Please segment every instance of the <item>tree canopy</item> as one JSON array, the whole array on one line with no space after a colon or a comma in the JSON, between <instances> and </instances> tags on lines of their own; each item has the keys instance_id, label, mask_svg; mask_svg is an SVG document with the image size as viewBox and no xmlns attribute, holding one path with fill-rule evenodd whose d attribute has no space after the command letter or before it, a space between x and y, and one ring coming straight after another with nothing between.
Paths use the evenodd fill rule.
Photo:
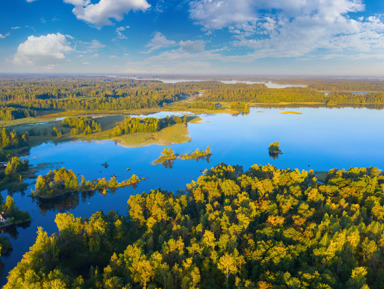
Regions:
<instances>
[{"instance_id":1,"label":"tree canopy","mask_svg":"<svg viewBox=\"0 0 384 289\"><path fill-rule=\"evenodd\" d=\"M318 181L313 171L281 170L270 165L262 166L254 165L244 173L242 167L221 164L204 173L198 180L188 184L184 192L175 193L158 190L129 197L128 206L128 216L124 217L112 212L106 215L100 211L89 218L76 218L70 213L58 214L56 220L59 232L49 236L40 227L36 243L10 273L5 288L92 288L327 288L380 288L384 285L383 251L384 247L384 175L376 168L340 170L334 169L329 171L324 182Z\"/></svg>"}]
</instances>

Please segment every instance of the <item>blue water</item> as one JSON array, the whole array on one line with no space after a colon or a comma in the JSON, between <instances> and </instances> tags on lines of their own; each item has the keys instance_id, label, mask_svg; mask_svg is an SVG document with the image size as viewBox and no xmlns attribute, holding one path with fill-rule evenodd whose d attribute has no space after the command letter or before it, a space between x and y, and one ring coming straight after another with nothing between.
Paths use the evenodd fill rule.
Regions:
<instances>
[{"instance_id":1,"label":"blue water","mask_svg":"<svg viewBox=\"0 0 384 289\"><path fill-rule=\"evenodd\" d=\"M28 228L18 228L18 237L12 240L13 250L9 257L1 257L5 265L1 283L5 284L8 271L12 269L35 241L37 228L41 226L50 234L57 231L54 219L58 212L68 211L77 216L89 216L100 209L106 212L113 209L122 214L127 212L127 201L129 196L160 187L165 190L185 189L185 184L197 179L203 170L223 162L234 165L239 164L246 170L253 164L272 164L279 168L294 168L321 171L337 168L364 167L375 166L384 169L384 137L382 125L384 121L384 111L359 108L328 109L324 108L306 108L294 109L304 114L281 114L281 109L252 108L249 115L232 116L227 114L209 115L202 115L203 122L195 124L188 124L189 133L192 138L191 142L169 146L178 154L190 153L197 148L204 149L209 145L213 153L208 162L204 160L176 160L171 170L161 165L153 165L152 162L159 157L165 146L155 145L137 148L127 148L109 140L88 142L84 141L69 142L57 144L48 143L32 148L27 158L33 166L43 163L52 163L37 173L44 174L51 169L63 166L90 179L115 175L119 181L128 178L133 174L147 178L136 187L123 188L104 196L99 193L86 197L74 195L60 202L41 205L29 196L32 184L24 194L17 193L13 195L18 208L31 212L33 220ZM279 141L283 154L277 159L272 159L268 153L269 143ZM110 165L105 169L101 164L106 162ZM1 192L4 198L6 192Z\"/></svg>"}]
</instances>

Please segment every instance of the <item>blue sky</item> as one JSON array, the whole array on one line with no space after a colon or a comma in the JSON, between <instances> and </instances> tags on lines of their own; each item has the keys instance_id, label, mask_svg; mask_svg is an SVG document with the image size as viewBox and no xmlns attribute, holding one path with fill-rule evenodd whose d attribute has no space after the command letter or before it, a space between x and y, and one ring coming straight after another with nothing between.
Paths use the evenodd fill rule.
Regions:
<instances>
[{"instance_id":1,"label":"blue sky","mask_svg":"<svg viewBox=\"0 0 384 289\"><path fill-rule=\"evenodd\" d=\"M0 73L97 73L210 74L291 75L353 75L384 76L384 1L378 0L189 0L0 0Z\"/></svg>"}]
</instances>

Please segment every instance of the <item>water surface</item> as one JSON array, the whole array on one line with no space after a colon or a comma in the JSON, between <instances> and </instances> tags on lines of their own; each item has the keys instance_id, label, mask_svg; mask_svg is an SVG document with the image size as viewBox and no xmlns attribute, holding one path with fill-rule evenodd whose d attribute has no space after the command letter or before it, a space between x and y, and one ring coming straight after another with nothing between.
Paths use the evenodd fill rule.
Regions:
<instances>
[{"instance_id":1,"label":"water surface","mask_svg":"<svg viewBox=\"0 0 384 289\"><path fill-rule=\"evenodd\" d=\"M202 171L223 162L234 165L239 164L246 170L253 164L272 164L279 168L295 168L322 171L334 168L365 167L374 166L384 168L384 136L382 126L384 119L384 111L362 108L344 108L340 109L314 108L303 108L295 109L304 114L281 114L280 108L252 108L250 114L234 116L226 114L208 115L201 115L203 122L195 124L187 124L193 141L188 143L169 146L178 154L192 153L196 148L204 149L209 145L213 153L208 162L201 160L176 160L172 169L151 163L159 157L164 147L159 145L137 148L126 148L112 141L79 141L56 144L48 143L32 148L27 158L33 166L43 163L50 163L50 166L43 167L37 174L45 174L51 169L63 166L90 179L115 175L119 181L128 178L134 173L147 179L134 188L123 188L104 196L99 193L72 195L57 201L40 203L29 196L32 184L24 194L18 193L13 194L16 203L20 208L31 213L33 220L27 228L18 228L17 239L12 239L13 251L9 257L2 257L5 266L1 284L5 282L8 271L14 267L35 240L38 226L42 226L49 234L56 232L55 215L59 212L69 211L77 217L89 216L100 209L106 212L113 209L122 214L127 212L126 206L129 196L160 187L165 190L185 189L185 184L197 179ZM269 143L279 141L283 154L277 159L269 158L268 149ZM159 117L172 114L163 112L155 116ZM106 162L110 165L107 169L102 164ZM5 198L6 192L1 193Z\"/></svg>"}]
</instances>

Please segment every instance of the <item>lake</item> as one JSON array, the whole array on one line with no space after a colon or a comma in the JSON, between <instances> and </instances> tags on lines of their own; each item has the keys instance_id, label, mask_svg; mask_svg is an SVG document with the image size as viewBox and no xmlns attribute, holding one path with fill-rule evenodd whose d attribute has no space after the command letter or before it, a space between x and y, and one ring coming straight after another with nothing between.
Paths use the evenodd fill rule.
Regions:
<instances>
[{"instance_id":1,"label":"lake","mask_svg":"<svg viewBox=\"0 0 384 289\"><path fill-rule=\"evenodd\" d=\"M226 114L208 115L201 115L202 123L187 124L192 142L169 146L178 154L190 153L197 148L204 149L209 145L213 154L209 160L175 160L172 169L151 163L159 157L164 147L158 145L136 148L127 148L109 140L88 142L84 141L68 142L56 144L48 143L32 148L27 158L34 167L40 164L47 164L39 170L38 174L45 174L51 169L55 169L64 166L89 179L116 176L119 181L128 178L133 174L147 178L136 187L123 188L104 196L99 193L74 195L55 201L40 203L30 197L31 185L24 194L20 193L13 194L17 206L21 209L30 212L33 219L28 228L20 228L12 232L13 251L9 257L2 257L5 266L1 282L2 286L6 281L7 272L12 269L35 242L37 227L42 226L50 235L57 230L54 220L57 213L69 211L77 217L89 216L99 210L106 212L113 209L122 214L127 212L126 206L129 196L160 187L165 190L185 189L185 184L197 179L202 171L223 162L234 165L239 164L246 170L253 164L272 164L279 168L296 168L308 170L323 171L333 168L366 167L373 166L384 168L384 135L381 130L384 119L383 111L364 108L302 108L294 109L303 114L281 114L282 110L278 108L252 108L249 114L234 116ZM268 153L269 143L279 141L283 154L273 160ZM168 114L163 112L154 116L160 117ZM110 165L107 169L102 164L106 162ZM5 198L6 192L1 194Z\"/></svg>"}]
</instances>

